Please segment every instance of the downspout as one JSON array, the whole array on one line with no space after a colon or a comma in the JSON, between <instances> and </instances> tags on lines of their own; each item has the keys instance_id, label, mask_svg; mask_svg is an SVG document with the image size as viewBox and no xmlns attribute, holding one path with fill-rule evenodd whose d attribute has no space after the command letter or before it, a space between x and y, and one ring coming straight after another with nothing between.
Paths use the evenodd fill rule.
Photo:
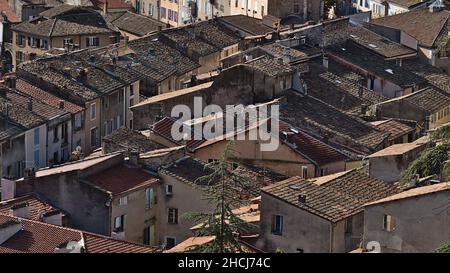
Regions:
<instances>
[{"instance_id":1,"label":"downspout","mask_svg":"<svg viewBox=\"0 0 450 273\"><path fill-rule=\"evenodd\" d=\"M333 224L334 223L330 222L330 238L329 253L333 253L333 243L334 231Z\"/></svg>"}]
</instances>

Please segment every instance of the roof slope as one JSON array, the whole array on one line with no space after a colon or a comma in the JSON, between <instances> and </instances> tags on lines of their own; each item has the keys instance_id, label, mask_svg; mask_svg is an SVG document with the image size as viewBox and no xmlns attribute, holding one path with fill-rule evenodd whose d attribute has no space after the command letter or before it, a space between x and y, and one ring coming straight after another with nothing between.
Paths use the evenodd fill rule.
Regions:
<instances>
[{"instance_id":1,"label":"roof slope","mask_svg":"<svg viewBox=\"0 0 450 273\"><path fill-rule=\"evenodd\" d=\"M436 40L443 30L450 16L450 11L446 10L431 13L427 8L425 8L395 15L378 18L373 20L372 24L379 25L401 30L412 36L418 40L420 44L429 47L435 46Z\"/></svg>"},{"instance_id":2,"label":"roof slope","mask_svg":"<svg viewBox=\"0 0 450 273\"><path fill-rule=\"evenodd\" d=\"M13 206L25 203L27 203L29 208L30 214L30 220L40 221L40 217L45 213L50 212L55 212L60 210L55 208L48 204L44 202L34 195L26 195L24 196L15 198L0 202L0 214L4 214L9 215L10 210Z\"/></svg>"},{"instance_id":3,"label":"roof slope","mask_svg":"<svg viewBox=\"0 0 450 273\"><path fill-rule=\"evenodd\" d=\"M165 24L150 17L128 11L120 12L110 13L103 15L106 21L107 21L121 30L139 36L143 36L157 31L166 27L166 24Z\"/></svg>"}]
</instances>

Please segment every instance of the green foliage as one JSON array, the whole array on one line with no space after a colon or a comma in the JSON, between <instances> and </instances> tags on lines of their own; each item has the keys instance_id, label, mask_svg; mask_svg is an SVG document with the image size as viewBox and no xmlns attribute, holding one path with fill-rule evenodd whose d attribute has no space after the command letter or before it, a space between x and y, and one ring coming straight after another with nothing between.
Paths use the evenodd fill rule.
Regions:
<instances>
[{"instance_id":1,"label":"green foliage","mask_svg":"<svg viewBox=\"0 0 450 273\"><path fill-rule=\"evenodd\" d=\"M442 163L448 160L448 150L450 146L449 144L444 144L429 148L428 148L421 153L419 157L410 164L407 169L402 172L400 183L404 184L408 182L417 174L421 177L424 177L440 173Z\"/></svg>"},{"instance_id":2,"label":"green foliage","mask_svg":"<svg viewBox=\"0 0 450 273\"><path fill-rule=\"evenodd\" d=\"M442 246L435 250L437 251L434 252L439 253L450 253L450 242Z\"/></svg>"},{"instance_id":3,"label":"green foliage","mask_svg":"<svg viewBox=\"0 0 450 273\"><path fill-rule=\"evenodd\" d=\"M450 47L450 35L447 35L447 36L443 38L441 42L439 43L438 48L437 50L438 54L442 54L447 52L447 51Z\"/></svg>"},{"instance_id":4,"label":"green foliage","mask_svg":"<svg viewBox=\"0 0 450 273\"><path fill-rule=\"evenodd\" d=\"M236 235L244 233L248 233L256 231L256 226L243 221L233 213L233 209L246 204L248 194L252 189L252 184L250 178L242 176L233 171L233 164L227 161L232 151L231 146L231 142L228 142L220 160L207 164L205 167L210 174L198 179L203 182L192 185L203 192L203 199L208 201L214 209L211 213L195 212L187 214L186 218L201 226L195 233L196 237L213 235L216 238L211 243L194 247L188 250L190 252L215 253L229 253L244 252L240 243ZM198 184L203 184L203 186L198 186Z\"/></svg>"},{"instance_id":5,"label":"green foliage","mask_svg":"<svg viewBox=\"0 0 450 273\"><path fill-rule=\"evenodd\" d=\"M448 142L449 139L450 141L450 125L446 125L448 126L443 126L438 128L433 132L432 132L430 136L432 140L436 141L440 140L438 141Z\"/></svg>"}]
</instances>

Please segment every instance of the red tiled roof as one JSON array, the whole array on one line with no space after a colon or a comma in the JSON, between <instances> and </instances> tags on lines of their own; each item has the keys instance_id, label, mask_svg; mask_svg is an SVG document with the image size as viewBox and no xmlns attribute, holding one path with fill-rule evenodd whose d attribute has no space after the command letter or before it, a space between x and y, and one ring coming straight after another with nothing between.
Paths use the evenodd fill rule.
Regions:
<instances>
[{"instance_id":1,"label":"red tiled roof","mask_svg":"<svg viewBox=\"0 0 450 273\"><path fill-rule=\"evenodd\" d=\"M3 12L6 16L10 22L15 23L20 22L19 18L16 15L10 8L7 1L0 1L0 12ZM0 18L1 21L3 19L1 18Z\"/></svg>"},{"instance_id":2,"label":"red tiled roof","mask_svg":"<svg viewBox=\"0 0 450 273\"><path fill-rule=\"evenodd\" d=\"M123 0L91 0L92 3L96 8L103 9L103 4L104 6L105 1L107 1L107 5L108 9L132 9L133 7L131 3L129 1Z\"/></svg>"},{"instance_id":3,"label":"red tiled roof","mask_svg":"<svg viewBox=\"0 0 450 273\"><path fill-rule=\"evenodd\" d=\"M155 247L151 247L130 242L119 240L104 236L87 232L83 232L85 243L86 251L89 253L150 253L159 252L159 249Z\"/></svg>"},{"instance_id":4,"label":"red tiled roof","mask_svg":"<svg viewBox=\"0 0 450 273\"><path fill-rule=\"evenodd\" d=\"M59 108L59 104L62 99L43 90L21 79L16 79L16 90L22 93L26 94L43 102L46 104ZM64 110L73 113L77 113L83 111L83 107L79 106L68 101L64 100Z\"/></svg>"},{"instance_id":5,"label":"red tiled roof","mask_svg":"<svg viewBox=\"0 0 450 273\"><path fill-rule=\"evenodd\" d=\"M348 158L337 150L315 138L304 132L300 130L296 129L291 130L284 122L280 122L280 140L287 145L308 159L314 161L317 165L322 165L334 162L344 161Z\"/></svg>"},{"instance_id":6,"label":"red tiled roof","mask_svg":"<svg viewBox=\"0 0 450 273\"><path fill-rule=\"evenodd\" d=\"M82 239L82 235L81 231L61 227L35 221L21 219L22 229L2 244L0 246L0 253L53 253L56 247L57 247L63 243L70 241L79 241ZM13 220L17 220L18 218L0 214L0 224Z\"/></svg>"},{"instance_id":7,"label":"red tiled roof","mask_svg":"<svg viewBox=\"0 0 450 273\"><path fill-rule=\"evenodd\" d=\"M149 247L131 242L123 241L104 236L69 228L62 227L25 219L20 219L23 228L2 244L0 246L0 253L53 253L58 246L69 241L80 241L84 238L84 251L90 253L147 253L158 252L158 249L154 247ZM18 218L2 214L0 214L0 225L10 221L15 221L19 220Z\"/></svg>"},{"instance_id":8,"label":"red tiled roof","mask_svg":"<svg viewBox=\"0 0 450 273\"><path fill-rule=\"evenodd\" d=\"M413 128L393 119L387 119L389 120L382 121L372 122L372 126L373 125L382 131L390 133L389 140L392 141L396 140L398 138L408 134L415 130Z\"/></svg>"},{"instance_id":9,"label":"red tiled roof","mask_svg":"<svg viewBox=\"0 0 450 273\"><path fill-rule=\"evenodd\" d=\"M24 203L28 203L29 208L30 212L30 220L34 220L39 221L42 214L49 212L59 211L59 209L55 208L48 204L42 201L33 195L28 195L20 197L0 202L0 214L4 214L9 215L12 206Z\"/></svg>"},{"instance_id":10,"label":"red tiled roof","mask_svg":"<svg viewBox=\"0 0 450 273\"><path fill-rule=\"evenodd\" d=\"M130 167L123 165L117 165L99 173L85 179L92 184L112 193L113 194L118 194L144 186L157 182L157 178L146 172L141 169Z\"/></svg>"}]
</instances>

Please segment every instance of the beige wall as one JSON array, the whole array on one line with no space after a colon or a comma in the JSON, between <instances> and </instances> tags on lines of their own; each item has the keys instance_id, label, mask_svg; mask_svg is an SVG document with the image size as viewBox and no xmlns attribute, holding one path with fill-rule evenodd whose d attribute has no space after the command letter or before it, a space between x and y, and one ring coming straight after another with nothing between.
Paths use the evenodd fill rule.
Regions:
<instances>
[{"instance_id":1,"label":"beige wall","mask_svg":"<svg viewBox=\"0 0 450 273\"><path fill-rule=\"evenodd\" d=\"M122 194L114 197L112 201L111 218L111 230L114 231L114 221L117 216L126 215L126 224L124 232L124 239L130 241L143 244L144 237L143 236L145 227L154 226L155 233L150 235L150 245L157 246L156 227L157 206L154 202L152 208L146 208L146 198L145 189L152 187L156 196L157 185L153 185L148 187L143 187L132 192ZM127 196L127 205L119 205L119 198Z\"/></svg>"},{"instance_id":2,"label":"beige wall","mask_svg":"<svg viewBox=\"0 0 450 273\"><path fill-rule=\"evenodd\" d=\"M163 182L161 185L159 190L158 201L160 207L159 212L158 230L159 238L159 243L163 245L166 236L174 237L177 244L193 236L193 232L189 229L195 224L191 221L187 220L184 216L186 213L195 212L208 212L212 210L207 201L200 199L201 193L185 182L180 181L172 177L162 173L160 173L160 177ZM172 224L168 223L168 208L178 208L178 224ZM169 197L165 195L165 185L173 185L173 195Z\"/></svg>"},{"instance_id":3,"label":"beige wall","mask_svg":"<svg viewBox=\"0 0 450 273\"><path fill-rule=\"evenodd\" d=\"M30 54L34 53L38 56L43 56L48 50L56 48L64 48L64 38L72 38L74 43L78 43L80 45L80 49L87 48L86 41L87 37L99 37L99 46L105 46L112 43L110 36L116 33L99 34L87 35L68 36L62 37L45 37L27 34L28 33L23 33L13 32L13 37L12 56L14 68L17 66L16 59L16 52L23 52L25 55L25 61L30 60ZM31 47L28 42L28 37L34 37L40 39L46 39L48 44L48 49L41 49L37 47ZM25 45L21 46L17 45L17 38L16 38L19 34L25 36Z\"/></svg>"},{"instance_id":4,"label":"beige wall","mask_svg":"<svg viewBox=\"0 0 450 273\"><path fill-rule=\"evenodd\" d=\"M98 128L99 132L99 138L101 137L101 116L100 112L101 106L101 97L94 100L86 103L85 108L86 108L85 112L84 125L84 137L81 138L83 150L84 153L87 154L91 153L95 148L100 147L100 138L98 141L98 146L96 146L91 143L91 139L90 135L93 128ZM94 119L91 118L91 105L94 105L96 114Z\"/></svg>"}]
</instances>

